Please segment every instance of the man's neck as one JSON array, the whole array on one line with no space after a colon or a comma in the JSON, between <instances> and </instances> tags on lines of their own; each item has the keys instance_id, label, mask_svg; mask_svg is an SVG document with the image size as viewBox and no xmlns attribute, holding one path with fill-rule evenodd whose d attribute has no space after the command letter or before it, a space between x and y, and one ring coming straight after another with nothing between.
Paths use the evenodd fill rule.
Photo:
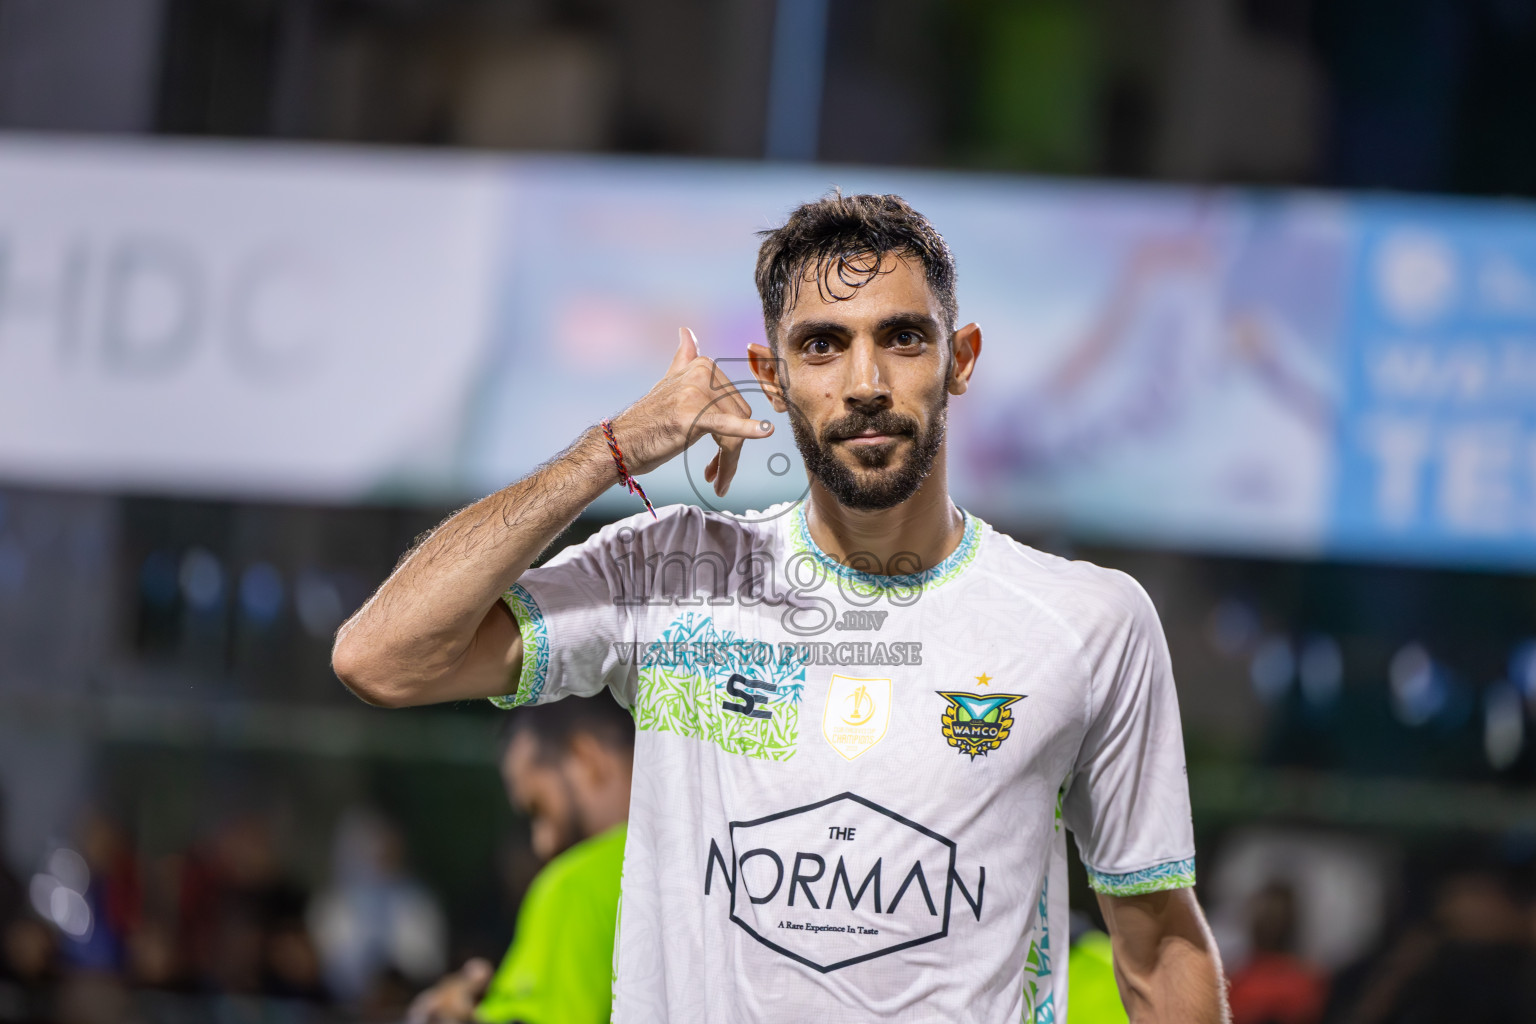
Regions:
<instances>
[{"instance_id":1,"label":"man's neck","mask_svg":"<svg viewBox=\"0 0 1536 1024\"><path fill-rule=\"evenodd\" d=\"M930 473L910 499L890 509L867 511L846 508L817 481L812 480L806 519L812 540L823 552L856 569L886 575L918 572L936 566L957 548L964 536L964 517L948 497L944 452L940 452ZM865 557L849 560L853 553L862 553ZM871 554L879 564L867 564Z\"/></svg>"},{"instance_id":2,"label":"man's neck","mask_svg":"<svg viewBox=\"0 0 1536 1024\"><path fill-rule=\"evenodd\" d=\"M582 829L585 834L583 838L599 835L626 821L629 815L630 793L632 785L632 772L627 770L616 774L600 789L586 793L579 807Z\"/></svg>"}]
</instances>

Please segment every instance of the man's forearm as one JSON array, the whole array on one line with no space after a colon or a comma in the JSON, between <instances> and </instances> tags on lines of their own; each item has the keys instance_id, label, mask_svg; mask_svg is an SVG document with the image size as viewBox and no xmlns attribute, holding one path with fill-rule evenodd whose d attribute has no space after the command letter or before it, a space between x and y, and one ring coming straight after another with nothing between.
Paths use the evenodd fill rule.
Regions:
<instances>
[{"instance_id":1,"label":"man's forearm","mask_svg":"<svg viewBox=\"0 0 1536 1024\"><path fill-rule=\"evenodd\" d=\"M592 427L563 452L529 476L457 512L410 551L380 588L338 631L332 662L344 683L366 698L382 691L430 690L435 681L452 673L466 655L487 612L537 557L590 503L619 478L600 431Z\"/></svg>"},{"instance_id":2,"label":"man's forearm","mask_svg":"<svg viewBox=\"0 0 1536 1024\"><path fill-rule=\"evenodd\" d=\"M1121 978L1122 990L1132 994L1126 1001L1131 1024L1225 1024L1230 1020L1225 1010L1224 990L1219 963L1211 950L1203 949L1181 938L1165 939L1155 968L1130 985L1128 978Z\"/></svg>"},{"instance_id":3,"label":"man's forearm","mask_svg":"<svg viewBox=\"0 0 1536 1024\"><path fill-rule=\"evenodd\" d=\"M587 505L620 478L601 431L594 426L562 453L530 476L458 512L413 549L368 602L339 630L332 658L337 675L358 695L375 704L397 706L502 694L521 661L521 640L510 618L496 609L498 598ZM649 392L613 421L629 473L642 474L666 462L704 434L712 435L721 448L705 473L722 493L735 471L743 439L770 435L772 426L752 418L750 406L723 378L713 361L699 355L692 332L683 329L668 373Z\"/></svg>"},{"instance_id":4,"label":"man's forearm","mask_svg":"<svg viewBox=\"0 0 1536 1024\"><path fill-rule=\"evenodd\" d=\"M1226 1024L1229 1020L1222 969L1216 945L1191 889L1179 889L1127 897L1099 896L1099 904L1111 932L1116 977L1131 1024Z\"/></svg>"}]
</instances>

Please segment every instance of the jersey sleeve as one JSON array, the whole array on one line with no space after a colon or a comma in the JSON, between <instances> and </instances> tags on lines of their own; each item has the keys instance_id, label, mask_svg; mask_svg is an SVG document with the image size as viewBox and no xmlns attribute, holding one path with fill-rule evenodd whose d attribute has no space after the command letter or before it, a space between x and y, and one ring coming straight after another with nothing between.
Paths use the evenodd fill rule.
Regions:
<instances>
[{"instance_id":1,"label":"jersey sleeve","mask_svg":"<svg viewBox=\"0 0 1536 1024\"><path fill-rule=\"evenodd\" d=\"M1109 614L1084 642L1092 670L1086 733L1063 802L1063 819L1073 833L1092 888L1108 895L1130 895L1193 886L1195 878L1193 830L1179 711L1167 646L1154 606L1140 586L1127 575L1114 572Z\"/></svg>"},{"instance_id":2,"label":"jersey sleeve","mask_svg":"<svg viewBox=\"0 0 1536 1024\"><path fill-rule=\"evenodd\" d=\"M646 575L656 563L658 554L689 542L689 518L685 505L660 508L655 519L647 512L608 524L584 542L567 547L541 566L529 569L501 598L515 618L522 640L522 665L514 693L490 699L503 709L548 702L568 696L591 696L608 687L622 706L629 707L634 699L636 672L633 656L635 595L645 593Z\"/></svg>"}]
</instances>

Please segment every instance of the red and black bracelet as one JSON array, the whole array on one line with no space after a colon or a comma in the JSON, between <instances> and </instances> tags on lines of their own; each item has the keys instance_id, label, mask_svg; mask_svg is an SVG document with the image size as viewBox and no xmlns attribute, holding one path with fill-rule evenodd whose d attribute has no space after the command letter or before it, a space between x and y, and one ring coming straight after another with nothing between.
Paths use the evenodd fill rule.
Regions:
<instances>
[{"instance_id":1,"label":"red and black bracelet","mask_svg":"<svg viewBox=\"0 0 1536 1024\"><path fill-rule=\"evenodd\" d=\"M628 490L632 493L638 494L653 517L657 518L655 509L638 482L627 469L622 452L619 446L612 429L611 420L606 419L601 422L601 428L614 461L621 478Z\"/></svg>"}]
</instances>

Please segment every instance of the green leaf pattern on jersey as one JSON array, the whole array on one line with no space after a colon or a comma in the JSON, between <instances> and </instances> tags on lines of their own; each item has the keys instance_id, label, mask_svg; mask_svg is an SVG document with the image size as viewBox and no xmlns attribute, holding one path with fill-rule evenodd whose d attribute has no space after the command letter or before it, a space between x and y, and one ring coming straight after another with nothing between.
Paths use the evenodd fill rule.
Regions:
<instances>
[{"instance_id":1,"label":"green leaf pattern on jersey","mask_svg":"<svg viewBox=\"0 0 1536 1024\"><path fill-rule=\"evenodd\" d=\"M1031 940L1025 966L1024 1005L1021 1019L1024 1024L1056 1024L1052 977L1052 953L1049 930L1047 896L1048 878L1039 895L1038 916L1040 920L1039 937Z\"/></svg>"},{"instance_id":2,"label":"green leaf pattern on jersey","mask_svg":"<svg viewBox=\"0 0 1536 1024\"><path fill-rule=\"evenodd\" d=\"M549 671L550 649L547 627L541 610L529 591L519 584L515 584L501 596L515 618L522 640L522 661L517 690L511 695L489 697L490 703L504 710L510 710L539 700Z\"/></svg>"},{"instance_id":3,"label":"green leaf pattern on jersey","mask_svg":"<svg viewBox=\"0 0 1536 1024\"><path fill-rule=\"evenodd\" d=\"M800 707L806 677L805 658L761 662L729 657L722 663L694 656L692 644L700 650L736 650L739 639L732 631L717 629L711 616L688 612L673 621L642 656L634 718L638 729L670 732L709 742L731 753L764 760L786 761L793 757L798 742ZM752 691L763 708L772 712L771 719L759 719L723 710L722 703L737 701L726 693L726 682L733 673L778 685L777 692Z\"/></svg>"},{"instance_id":4,"label":"green leaf pattern on jersey","mask_svg":"<svg viewBox=\"0 0 1536 1024\"><path fill-rule=\"evenodd\" d=\"M1098 892L1116 896L1129 896L1194 886L1196 880L1194 858L1188 858L1183 860L1167 862L1134 872L1119 874L1104 873L1088 868L1087 873L1090 887Z\"/></svg>"}]
</instances>

